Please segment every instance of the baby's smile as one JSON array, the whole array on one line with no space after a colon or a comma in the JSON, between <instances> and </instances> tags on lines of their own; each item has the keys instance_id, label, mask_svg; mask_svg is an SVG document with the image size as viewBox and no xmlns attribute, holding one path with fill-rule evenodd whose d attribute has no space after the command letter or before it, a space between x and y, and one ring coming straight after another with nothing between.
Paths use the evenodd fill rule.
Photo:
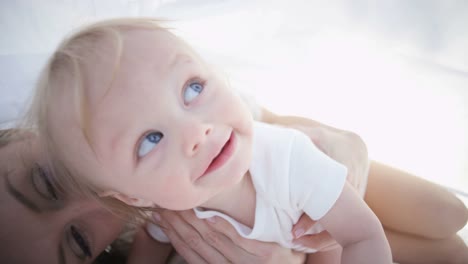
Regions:
<instances>
[{"instance_id":1,"label":"baby's smile","mask_svg":"<svg viewBox=\"0 0 468 264\"><path fill-rule=\"evenodd\" d=\"M217 155L213 158L207 169L205 171L198 179L221 167L228 162L228 161L233 154L236 146L235 135L233 131L232 131L229 138L228 139L219 151Z\"/></svg>"}]
</instances>

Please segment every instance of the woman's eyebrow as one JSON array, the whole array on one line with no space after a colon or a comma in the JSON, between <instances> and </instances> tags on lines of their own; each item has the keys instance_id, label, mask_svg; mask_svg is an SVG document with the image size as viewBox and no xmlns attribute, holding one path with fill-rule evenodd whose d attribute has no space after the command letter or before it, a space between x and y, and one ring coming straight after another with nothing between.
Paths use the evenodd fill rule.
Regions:
<instances>
[{"instance_id":1,"label":"woman's eyebrow","mask_svg":"<svg viewBox=\"0 0 468 264\"><path fill-rule=\"evenodd\" d=\"M44 212L42 211L38 205L31 200L18 190L12 185L9 179L9 173L7 173L4 178L5 178L5 182L7 187L7 192L12 196L19 202L32 211L39 214Z\"/></svg>"}]
</instances>

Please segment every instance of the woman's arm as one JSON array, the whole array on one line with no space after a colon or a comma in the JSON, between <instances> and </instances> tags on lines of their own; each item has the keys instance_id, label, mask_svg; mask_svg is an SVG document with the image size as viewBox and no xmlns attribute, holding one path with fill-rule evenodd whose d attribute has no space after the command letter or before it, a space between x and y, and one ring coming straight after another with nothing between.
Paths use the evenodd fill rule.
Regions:
<instances>
[{"instance_id":1,"label":"woman's arm","mask_svg":"<svg viewBox=\"0 0 468 264\"><path fill-rule=\"evenodd\" d=\"M293 116L280 116L262 107L261 112L261 117L259 121L272 124L288 127L295 128L307 134L316 145L326 154L332 158L340 162L338 158L343 160L345 166L349 166L352 161L356 163L359 162L355 159L351 159L349 155L358 155L360 159L361 164L355 164L355 166L359 166L368 167L368 159L367 146L360 136L352 132L338 129L308 118Z\"/></svg>"}]
</instances>

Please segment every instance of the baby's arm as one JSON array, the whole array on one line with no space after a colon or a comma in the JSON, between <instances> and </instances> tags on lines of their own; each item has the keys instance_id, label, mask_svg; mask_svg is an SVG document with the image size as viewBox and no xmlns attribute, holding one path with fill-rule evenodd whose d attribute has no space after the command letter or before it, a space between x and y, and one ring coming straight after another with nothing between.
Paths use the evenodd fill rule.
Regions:
<instances>
[{"instance_id":1,"label":"baby's arm","mask_svg":"<svg viewBox=\"0 0 468 264\"><path fill-rule=\"evenodd\" d=\"M341 262L341 258L342 248L337 246L332 249L324 251L319 251L315 253L314 253L307 254L306 264L339 264L343 262Z\"/></svg>"},{"instance_id":2,"label":"baby's arm","mask_svg":"<svg viewBox=\"0 0 468 264\"><path fill-rule=\"evenodd\" d=\"M356 263L363 264L367 263L371 264L380 263L392 263L391 251L382 226L377 217L365 203L350 184L346 183L340 196L334 205L319 221L322 225L343 248L342 254L341 263Z\"/></svg>"},{"instance_id":3,"label":"baby's arm","mask_svg":"<svg viewBox=\"0 0 468 264\"><path fill-rule=\"evenodd\" d=\"M391 263L391 252L381 224L376 216L352 186L346 181L347 169L342 165L331 159L319 150L304 134L296 132L290 151L289 177L291 205L295 210L302 210L309 216L320 223L343 248L342 257L342 263L377 263L382 264Z\"/></svg>"}]
</instances>

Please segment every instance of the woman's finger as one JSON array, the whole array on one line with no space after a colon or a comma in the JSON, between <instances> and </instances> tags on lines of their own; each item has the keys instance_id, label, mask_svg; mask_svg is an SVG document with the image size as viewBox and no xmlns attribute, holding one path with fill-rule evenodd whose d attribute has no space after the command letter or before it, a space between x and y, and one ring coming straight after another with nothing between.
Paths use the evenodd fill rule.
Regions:
<instances>
[{"instance_id":1,"label":"woman's finger","mask_svg":"<svg viewBox=\"0 0 468 264\"><path fill-rule=\"evenodd\" d=\"M239 248L243 250L252 255L266 255L270 254L272 249L272 245L276 245L276 244L265 242L261 242L256 240L243 238L235 229L230 223L218 217L212 217L208 222L215 230L221 233L230 238L235 245Z\"/></svg>"},{"instance_id":2,"label":"woman's finger","mask_svg":"<svg viewBox=\"0 0 468 264\"><path fill-rule=\"evenodd\" d=\"M247 259L248 259L250 254L234 243L232 239L216 229L212 225L207 219L198 219L195 215L193 211L185 211L180 214L186 221L191 223L194 228L198 231L206 243L207 243L211 246L224 257L227 261L237 263L241 262L246 263ZM219 221L226 223L228 227L233 228L228 222L223 219L218 218ZM238 237L239 235L235 232Z\"/></svg>"},{"instance_id":3,"label":"woman's finger","mask_svg":"<svg viewBox=\"0 0 468 264\"><path fill-rule=\"evenodd\" d=\"M302 214L297 223L295 224L294 225L292 229L292 234L295 239L299 238L305 234L316 224L316 221L312 220L307 214Z\"/></svg>"},{"instance_id":4,"label":"woman's finger","mask_svg":"<svg viewBox=\"0 0 468 264\"><path fill-rule=\"evenodd\" d=\"M226 263L227 261L224 256L207 242L199 231L208 230L208 225L203 227L204 221L193 217L190 222L184 219L184 215L191 213L193 214L193 211L174 212L167 210L162 213L162 221L165 221L169 227L167 230L164 230L179 254L183 256L189 263L192 263L190 260L196 261L202 260L209 263ZM192 227L195 222L200 229ZM192 262L197 263L199 262Z\"/></svg>"},{"instance_id":5,"label":"woman's finger","mask_svg":"<svg viewBox=\"0 0 468 264\"><path fill-rule=\"evenodd\" d=\"M268 263L272 264L277 263L304 263L305 258L305 254L301 252L295 252L290 249L284 248L275 243L263 242L244 238L237 233L230 223L218 217L214 217L209 223L219 232L222 233L231 239L236 248L238 248L240 253L235 256L228 259L233 263Z\"/></svg>"},{"instance_id":6,"label":"woman's finger","mask_svg":"<svg viewBox=\"0 0 468 264\"><path fill-rule=\"evenodd\" d=\"M186 259L188 263L303 263L305 258L305 254L281 247L275 243L270 243L247 239L240 236L231 224L223 219L218 217L207 220L198 219L193 211L191 211L173 212L165 211L161 213L160 222L168 228L164 230L178 252Z\"/></svg>"},{"instance_id":7,"label":"woman's finger","mask_svg":"<svg viewBox=\"0 0 468 264\"><path fill-rule=\"evenodd\" d=\"M317 127L299 126L291 126L291 127L300 131L307 135L312 142L323 151L321 148L321 142L324 136L324 132L322 127Z\"/></svg>"},{"instance_id":8,"label":"woman's finger","mask_svg":"<svg viewBox=\"0 0 468 264\"><path fill-rule=\"evenodd\" d=\"M189 263L208 263L195 251L186 243L183 237L185 231L181 231L179 236L179 232L169 223L174 222L176 227L180 226L183 223L179 222L182 221L177 214L169 214L165 211L160 213L160 219L157 223L161 225L165 233L171 242L172 245L177 252Z\"/></svg>"}]
</instances>

